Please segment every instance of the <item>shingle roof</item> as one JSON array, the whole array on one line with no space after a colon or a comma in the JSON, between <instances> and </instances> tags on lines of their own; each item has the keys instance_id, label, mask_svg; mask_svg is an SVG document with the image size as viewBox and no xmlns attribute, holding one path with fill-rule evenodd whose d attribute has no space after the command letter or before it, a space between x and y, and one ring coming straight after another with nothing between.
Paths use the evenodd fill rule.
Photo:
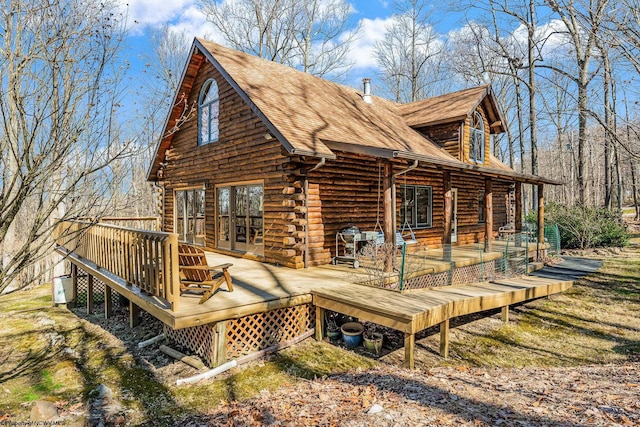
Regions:
<instances>
[{"instance_id":1,"label":"shingle roof","mask_svg":"<svg viewBox=\"0 0 640 427\"><path fill-rule=\"evenodd\" d=\"M331 82L274 62L266 60L201 39L196 38L182 78L180 90L177 95L189 92L204 56L210 61L244 99L291 154L307 155L331 158L336 157L331 148L357 151L362 149L373 150L382 157L420 158L431 163L454 167L459 164L462 170L467 166L411 127L439 121L463 118L491 95L490 86L482 86L403 105L373 96L370 104L364 101L362 91ZM150 180L155 180L174 133L170 131L180 115L181 107L174 99L175 106L169 114L165 127L164 137L159 142L148 176ZM521 178L531 182L539 181L552 182L542 178L519 174L492 156L488 167L472 166L487 173ZM490 101L490 119L498 123L494 130L501 129L500 114L494 102Z\"/></svg>"},{"instance_id":2,"label":"shingle roof","mask_svg":"<svg viewBox=\"0 0 640 427\"><path fill-rule=\"evenodd\" d=\"M439 96L405 104L398 105L398 112L406 121L409 126L418 127L433 125L458 120L463 120L474 111L483 102L490 118L490 124L497 121L501 121L500 113L494 103L485 102L489 96L493 96L489 85L482 85ZM503 131L500 123L499 131Z\"/></svg>"},{"instance_id":3,"label":"shingle roof","mask_svg":"<svg viewBox=\"0 0 640 427\"><path fill-rule=\"evenodd\" d=\"M199 43L223 69L288 142L296 153L333 157L333 153L324 142L330 141L390 150L407 151L449 160L456 159L408 126L397 112L397 104L374 96L370 105L363 100L361 91L304 73L293 68L269 61L198 38Z\"/></svg>"}]
</instances>

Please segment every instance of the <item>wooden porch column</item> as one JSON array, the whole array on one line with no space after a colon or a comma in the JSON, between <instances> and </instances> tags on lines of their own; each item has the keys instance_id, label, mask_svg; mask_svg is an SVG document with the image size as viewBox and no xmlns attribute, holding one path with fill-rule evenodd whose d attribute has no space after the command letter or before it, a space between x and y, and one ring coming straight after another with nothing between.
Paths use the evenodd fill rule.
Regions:
<instances>
[{"instance_id":1,"label":"wooden porch column","mask_svg":"<svg viewBox=\"0 0 640 427\"><path fill-rule=\"evenodd\" d=\"M514 227L516 234L522 231L522 182L515 182L515 212Z\"/></svg>"},{"instance_id":2,"label":"wooden porch column","mask_svg":"<svg viewBox=\"0 0 640 427\"><path fill-rule=\"evenodd\" d=\"M492 250L493 232L493 217L492 194L492 179L488 176L485 180L484 198L485 230L485 252L488 252Z\"/></svg>"},{"instance_id":3,"label":"wooden porch column","mask_svg":"<svg viewBox=\"0 0 640 427\"><path fill-rule=\"evenodd\" d=\"M453 206L452 201L451 178L449 171L444 171L443 174L444 207L443 243L443 256L445 260L451 260L451 244L452 226Z\"/></svg>"},{"instance_id":4,"label":"wooden porch column","mask_svg":"<svg viewBox=\"0 0 640 427\"><path fill-rule=\"evenodd\" d=\"M87 314L91 314L93 309L94 299L94 279L92 275L91 274L87 274L87 287L86 306L86 310Z\"/></svg>"},{"instance_id":5,"label":"wooden porch column","mask_svg":"<svg viewBox=\"0 0 640 427\"><path fill-rule=\"evenodd\" d=\"M538 259L542 259L544 254L544 250L543 246L544 242L544 184L538 184L537 198L538 210L538 251L537 255Z\"/></svg>"},{"instance_id":6,"label":"wooden porch column","mask_svg":"<svg viewBox=\"0 0 640 427\"><path fill-rule=\"evenodd\" d=\"M387 246L395 244L394 219L395 211L393 196L393 183L392 164L388 162L384 164L383 191L384 197L383 201L384 211L384 240ZM384 266L384 271L387 272L391 271L393 267L393 261L394 251L390 248L386 254Z\"/></svg>"}]
</instances>

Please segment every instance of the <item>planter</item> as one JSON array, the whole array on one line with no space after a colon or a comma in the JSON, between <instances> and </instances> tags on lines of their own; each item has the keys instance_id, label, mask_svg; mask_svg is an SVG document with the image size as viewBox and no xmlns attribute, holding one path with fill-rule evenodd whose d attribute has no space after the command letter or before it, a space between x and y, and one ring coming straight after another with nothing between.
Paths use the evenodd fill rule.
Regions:
<instances>
[{"instance_id":1,"label":"planter","mask_svg":"<svg viewBox=\"0 0 640 427\"><path fill-rule=\"evenodd\" d=\"M342 325L341 330L343 339L347 347L353 347L357 346L361 343L362 339L362 335L364 331L364 327L361 323L355 322L349 322Z\"/></svg>"},{"instance_id":2,"label":"planter","mask_svg":"<svg viewBox=\"0 0 640 427\"><path fill-rule=\"evenodd\" d=\"M327 329L326 334L329 339L333 341L337 340L341 335L342 333L340 329L336 328L337 329Z\"/></svg>"},{"instance_id":3,"label":"planter","mask_svg":"<svg viewBox=\"0 0 640 427\"><path fill-rule=\"evenodd\" d=\"M382 348L384 336L381 334L376 332L372 332L364 335L364 346L368 351L377 354L375 355L380 355Z\"/></svg>"}]
</instances>

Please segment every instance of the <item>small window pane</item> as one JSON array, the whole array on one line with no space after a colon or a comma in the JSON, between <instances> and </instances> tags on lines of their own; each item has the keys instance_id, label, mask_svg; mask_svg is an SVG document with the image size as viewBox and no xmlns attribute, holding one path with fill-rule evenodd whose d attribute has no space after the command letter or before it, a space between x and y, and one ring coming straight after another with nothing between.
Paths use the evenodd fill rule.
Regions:
<instances>
[{"instance_id":1,"label":"small window pane","mask_svg":"<svg viewBox=\"0 0 640 427\"><path fill-rule=\"evenodd\" d=\"M431 202L431 192L429 187L417 187L416 190L417 216L417 226L429 226L431 221L430 222Z\"/></svg>"},{"instance_id":2,"label":"small window pane","mask_svg":"<svg viewBox=\"0 0 640 427\"><path fill-rule=\"evenodd\" d=\"M198 143L201 145L217 141L219 136L219 99L217 83L212 78L204 84L200 95L199 108L199 125L200 129L199 134L199 139Z\"/></svg>"}]
</instances>

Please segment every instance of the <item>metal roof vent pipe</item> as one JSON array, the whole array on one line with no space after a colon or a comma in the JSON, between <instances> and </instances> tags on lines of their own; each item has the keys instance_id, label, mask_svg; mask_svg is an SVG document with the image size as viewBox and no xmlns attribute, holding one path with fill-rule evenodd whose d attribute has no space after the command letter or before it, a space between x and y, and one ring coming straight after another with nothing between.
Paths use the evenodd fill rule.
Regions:
<instances>
[{"instance_id":1,"label":"metal roof vent pipe","mask_svg":"<svg viewBox=\"0 0 640 427\"><path fill-rule=\"evenodd\" d=\"M371 79L369 78L363 78L363 93L364 91L363 98L364 102L370 104L372 103L371 92Z\"/></svg>"}]
</instances>

